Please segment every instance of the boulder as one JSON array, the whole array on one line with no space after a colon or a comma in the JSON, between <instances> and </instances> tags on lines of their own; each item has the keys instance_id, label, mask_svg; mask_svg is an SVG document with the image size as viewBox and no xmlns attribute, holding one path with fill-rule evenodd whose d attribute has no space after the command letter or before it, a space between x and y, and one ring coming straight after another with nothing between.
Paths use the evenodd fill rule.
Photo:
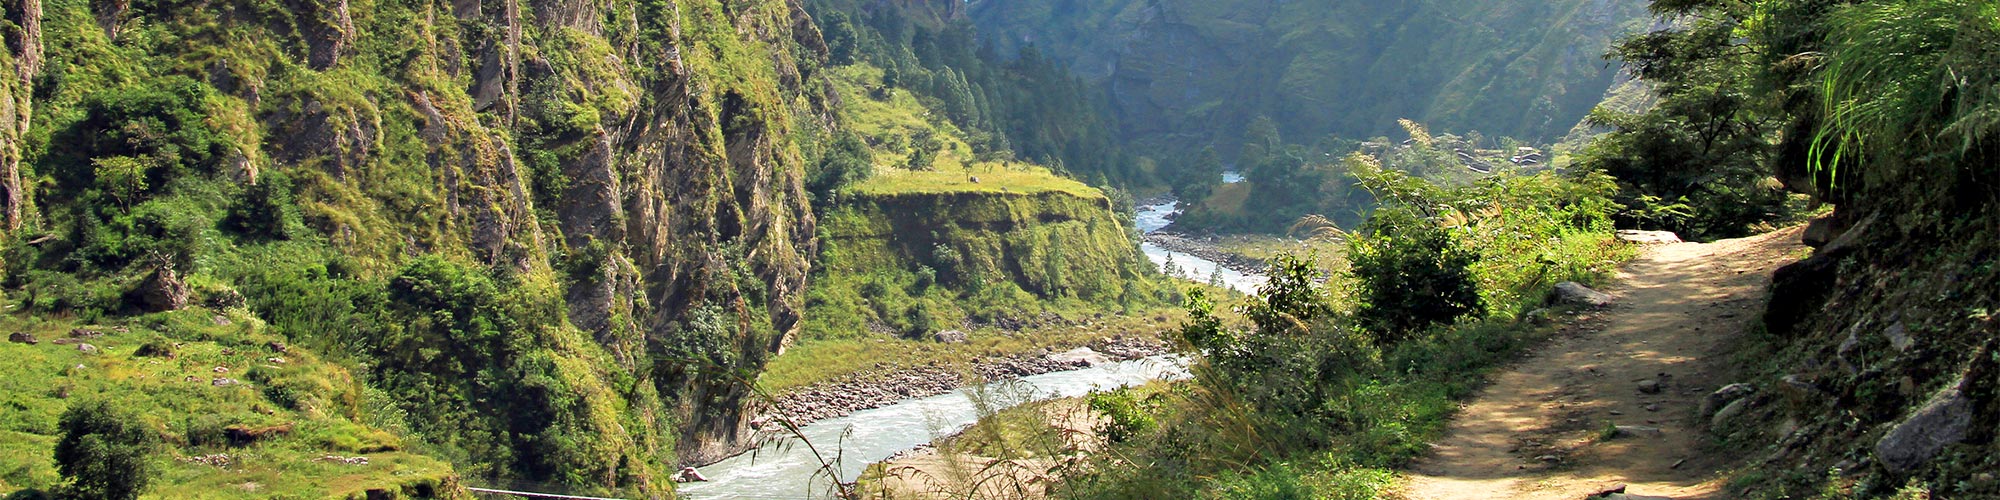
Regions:
<instances>
[{"instance_id":1,"label":"boulder","mask_svg":"<svg viewBox=\"0 0 2000 500\"><path fill-rule=\"evenodd\" d=\"M1701 417L1707 417L1715 414L1733 402L1753 394L1757 391L1754 385L1744 383L1735 383L1723 387L1706 396L1699 409Z\"/></svg>"},{"instance_id":2,"label":"boulder","mask_svg":"<svg viewBox=\"0 0 2000 500\"><path fill-rule=\"evenodd\" d=\"M191 294L190 288L171 265L163 265L155 268L154 272L141 284L138 291L141 304L147 312L162 312L183 309L189 305Z\"/></svg>"},{"instance_id":3,"label":"boulder","mask_svg":"<svg viewBox=\"0 0 2000 500\"><path fill-rule=\"evenodd\" d=\"M1611 295L1591 289L1579 283L1573 282L1564 282L1556 285L1553 296L1556 302L1569 305L1592 307L1604 307L1613 303L1614 299Z\"/></svg>"},{"instance_id":4,"label":"boulder","mask_svg":"<svg viewBox=\"0 0 2000 500\"><path fill-rule=\"evenodd\" d=\"M97 347L87 343L78 343L75 348L80 352L87 355L93 355L98 354L102 351Z\"/></svg>"},{"instance_id":5,"label":"boulder","mask_svg":"<svg viewBox=\"0 0 2000 500\"><path fill-rule=\"evenodd\" d=\"M1958 381L1934 395L1921 407L1882 437L1875 446L1875 457L1892 472L1905 473L1927 462L1948 446L1965 440L1972 428L1975 406L1967 395L1965 390L1966 379L1961 377Z\"/></svg>"},{"instance_id":6,"label":"boulder","mask_svg":"<svg viewBox=\"0 0 2000 500\"><path fill-rule=\"evenodd\" d=\"M25 332L16 332L11 334L10 333L8 340L11 342L32 345L38 344L39 340L32 334Z\"/></svg>"},{"instance_id":7,"label":"boulder","mask_svg":"<svg viewBox=\"0 0 2000 500\"><path fill-rule=\"evenodd\" d=\"M1111 362L1108 357L1087 347L1081 347L1065 352L1048 355L1050 359L1064 364L1094 366Z\"/></svg>"},{"instance_id":8,"label":"boulder","mask_svg":"<svg viewBox=\"0 0 2000 500\"><path fill-rule=\"evenodd\" d=\"M1898 321L1885 328L1883 334L1897 352L1907 352L1910 348L1914 346L1915 341L1908 333L1905 323Z\"/></svg>"},{"instance_id":9,"label":"boulder","mask_svg":"<svg viewBox=\"0 0 2000 500\"><path fill-rule=\"evenodd\" d=\"M933 333L933 340L942 343L963 343L968 341L969 337L966 332L959 330L946 330Z\"/></svg>"},{"instance_id":10,"label":"boulder","mask_svg":"<svg viewBox=\"0 0 2000 500\"><path fill-rule=\"evenodd\" d=\"M1823 247L1841 235L1846 229L1847 225L1838 219L1836 214L1831 214L1811 220L1803 232L1801 238L1802 244L1815 249Z\"/></svg>"},{"instance_id":11,"label":"boulder","mask_svg":"<svg viewBox=\"0 0 2000 500\"><path fill-rule=\"evenodd\" d=\"M1719 434L1723 433L1736 418L1748 411L1751 398L1740 398L1724 406L1710 418L1710 431Z\"/></svg>"},{"instance_id":12,"label":"boulder","mask_svg":"<svg viewBox=\"0 0 2000 500\"><path fill-rule=\"evenodd\" d=\"M1684 241L1675 233L1667 231L1618 230L1616 235L1620 240L1640 244L1667 244L1680 243Z\"/></svg>"}]
</instances>

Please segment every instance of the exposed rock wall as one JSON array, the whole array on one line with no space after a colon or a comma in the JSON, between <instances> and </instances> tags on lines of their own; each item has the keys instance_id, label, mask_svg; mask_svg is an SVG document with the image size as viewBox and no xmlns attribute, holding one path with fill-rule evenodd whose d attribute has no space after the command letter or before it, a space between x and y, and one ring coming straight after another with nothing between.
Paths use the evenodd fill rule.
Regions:
<instances>
[{"instance_id":1,"label":"exposed rock wall","mask_svg":"<svg viewBox=\"0 0 2000 500\"><path fill-rule=\"evenodd\" d=\"M0 233L10 232L20 227L29 199L24 192L21 163L23 159L22 142L32 123L35 81L42 64L43 53L42 30L42 9L40 0L7 0L0 5L8 25L0 36L5 38L6 49L0 52Z\"/></svg>"}]
</instances>

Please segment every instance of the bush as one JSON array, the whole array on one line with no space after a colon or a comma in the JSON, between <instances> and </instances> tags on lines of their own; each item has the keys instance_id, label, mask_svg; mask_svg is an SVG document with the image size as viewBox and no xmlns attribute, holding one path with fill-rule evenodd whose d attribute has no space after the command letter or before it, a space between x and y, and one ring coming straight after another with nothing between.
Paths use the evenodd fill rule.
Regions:
<instances>
[{"instance_id":1,"label":"bush","mask_svg":"<svg viewBox=\"0 0 2000 500\"><path fill-rule=\"evenodd\" d=\"M1094 393L1089 397L1088 404L1091 409L1105 416L1106 420L1099 425L1097 431L1109 441L1115 443L1125 442L1138 435L1149 431L1157 425L1151 413L1156 405L1152 400L1141 400L1133 395L1129 388L1121 388L1113 391Z\"/></svg>"},{"instance_id":2,"label":"bush","mask_svg":"<svg viewBox=\"0 0 2000 500\"><path fill-rule=\"evenodd\" d=\"M60 472L70 482L58 490L58 497L77 499L132 499L137 497L154 475L148 459L154 447L154 436L133 416L101 400L80 401L64 412L60 426L62 435L55 448L55 458Z\"/></svg>"},{"instance_id":3,"label":"bush","mask_svg":"<svg viewBox=\"0 0 2000 500\"><path fill-rule=\"evenodd\" d=\"M1199 288L1189 291L1189 318L1181 332L1182 340L1202 354L1208 364L1197 367L1196 378L1206 386L1250 405L1260 415L1259 432L1273 443L1307 447L1321 445L1330 433L1345 430L1346 425L1325 409L1332 396L1348 391L1359 373L1367 373L1380 362L1377 350L1364 338L1340 323L1327 288L1315 282L1316 273L1308 260L1287 254L1276 257L1269 268L1270 282L1239 312L1253 324L1249 331L1227 327L1215 316L1214 305Z\"/></svg>"},{"instance_id":4,"label":"bush","mask_svg":"<svg viewBox=\"0 0 2000 500\"><path fill-rule=\"evenodd\" d=\"M1357 323L1382 341L1395 344L1415 333L1480 312L1483 305L1472 267L1480 260L1476 253L1462 247L1448 231L1434 222L1419 218L1405 209L1384 209L1376 214L1364 228L1362 236L1350 241L1349 263L1362 293L1356 315Z\"/></svg>"}]
</instances>

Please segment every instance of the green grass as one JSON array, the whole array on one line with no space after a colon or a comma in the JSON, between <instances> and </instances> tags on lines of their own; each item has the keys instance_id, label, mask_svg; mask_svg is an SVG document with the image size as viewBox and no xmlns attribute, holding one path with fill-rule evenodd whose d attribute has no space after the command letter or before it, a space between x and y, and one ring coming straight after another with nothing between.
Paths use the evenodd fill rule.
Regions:
<instances>
[{"instance_id":1,"label":"green grass","mask_svg":"<svg viewBox=\"0 0 2000 500\"><path fill-rule=\"evenodd\" d=\"M1062 192L1085 198L1104 198L1102 192L1083 183L1057 175L1047 168L1023 162L979 159L965 138L965 133L944 118L941 113L929 109L911 92L904 90L881 91L880 86L883 70L865 63L828 69L845 104L839 112L845 123L869 144L876 160L876 176L852 188L856 193L868 195L923 194L967 192L1035 194L1045 192ZM929 170L906 168L914 138L928 133L939 140L941 148ZM980 182L969 182L975 175Z\"/></svg>"},{"instance_id":2,"label":"green grass","mask_svg":"<svg viewBox=\"0 0 2000 500\"><path fill-rule=\"evenodd\" d=\"M873 177L856 185L853 189L858 194L881 196L890 195L963 193L1016 194L1024 195L1057 192L1088 199L1104 199L1104 192L1080 182L1053 174L1044 168L1022 163L984 163L976 166L970 171L942 168L932 171L918 171L882 169ZM978 183L971 182L971 177L977 177Z\"/></svg>"},{"instance_id":3,"label":"green grass","mask_svg":"<svg viewBox=\"0 0 2000 500\"><path fill-rule=\"evenodd\" d=\"M451 464L404 450L401 438L367 425L359 384L347 369L295 348L280 354L266 347L277 338L255 320L239 314L223 316L230 323L222 326L210 313L190 310L139 317L123 325L129 332L115 332L110 325L85 325L62 319L0 318L0 331L32 333L41 339L40 345L0 344L0 408L0 494L25 488L48 489L60 484L51 453L58 436L56 421L71 401L99 397L127 410L160 436L165 446L153 457L160 473L146 495L150 498L341 498L378 488L416 494L421 488L447 495L457 480ZM242 447L228 444L221 431L229 426L261 427L292 424L292 432ZM101 350L87 355L74 346L53 343L80 327L108 333L83 341ZM177 459L214 454L231 454L235 462L224 469ZM173 346L174 358L140 357L134 354L146 344ZM328 455L369 458L366 466L314 460ZM212 384L218 376L238 380L240 385L217 387Z\"/></svg>"}]
</instances>

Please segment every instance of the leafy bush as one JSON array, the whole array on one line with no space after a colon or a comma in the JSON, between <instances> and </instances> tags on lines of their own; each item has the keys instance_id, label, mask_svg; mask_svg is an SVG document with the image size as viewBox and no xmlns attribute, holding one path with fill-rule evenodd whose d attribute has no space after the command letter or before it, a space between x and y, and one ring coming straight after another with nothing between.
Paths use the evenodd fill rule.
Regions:
<instances>
[{"instance_id":1,"label":"leafy bush","mask_svg":"<svg viewBox=\"0 0 2000 500\"><path fill-rule=\"evenodd\" d=\"M299 208L293 201L294 188L289 177L281 172L271 171L263 174L254 185L249 186L229 211L223 222L224 226L240 234L259 239L286 240L303 235L304 228Z\"/></svg>"},{"instance_id":2,"label":"leafy bush","mask_svg":"<svg viewBox=\"0 0 2000 500\"><path fill-rule=\"evenodd\" d=\"M1111 391L1094 393L1089 397L1088 404L1091 409L1105 416L1106 420L1100 424L1097 430L1104 438L1114 443L1125 442L1135 436L1152 430L1157 424L1151 413L1156 405L1155 401L1138 399L1128 387Z\"/></svg>"},{"instance_id":3,"label":"leafy bush","mask_svg":"<svg viewBox=\"0 0 2000 500\"><path fill-rule=\"evenodd\" d=\"M1362 236L1350 241L1349 262L1361 292L1356 317L1358 324L1381 340L1391 343L1399 342L1413 334L1481 312L1482 301L1472 268L1479 258L1478 254L1463 247L1447 230L1404 209L1386 209L1377 212L1362 231Z\"/></svg>"},{"instance_id":4,"label":"leafy bush","mask_svg":"<svg viewBox=\"0 0 2000 500\"><path fill-rule=\"evenodd\" d=\"M61 498L102 500L134 499L143 491L154 475L149 456L155 445L154 435L135 416L100 400L77 402L63 413L60 426L62 435L55 448L55 459L62 475L70 481L57 491Z\"/></svg>"},{"instance_id":5,"label":"leafy bush","mask_svg":"<svg viewBox=\"0 0 2000 500\"><path fill-rule=\"evenodd\" d=\"M1204 385L1250 405L1264 420L1259 431L1284 447L1323 444L1328 432L1347 427L1336 416L1325 411L1327 402L1353 385L1356 374L1366 373L1379 363L1379 353L1368 340L1339 322L1328 288L1315 282L1316 273L1308 260L1281 254L1269 266L1270 281L1239 312L1252 323L1249 330L1228 327L1214 314L1214 305L1199 288L1189 292L1188 319L1180 333L1183 341L1201 353L1207 364L1197 367L1196 376Z\"/></svg>"}]
</instances>

